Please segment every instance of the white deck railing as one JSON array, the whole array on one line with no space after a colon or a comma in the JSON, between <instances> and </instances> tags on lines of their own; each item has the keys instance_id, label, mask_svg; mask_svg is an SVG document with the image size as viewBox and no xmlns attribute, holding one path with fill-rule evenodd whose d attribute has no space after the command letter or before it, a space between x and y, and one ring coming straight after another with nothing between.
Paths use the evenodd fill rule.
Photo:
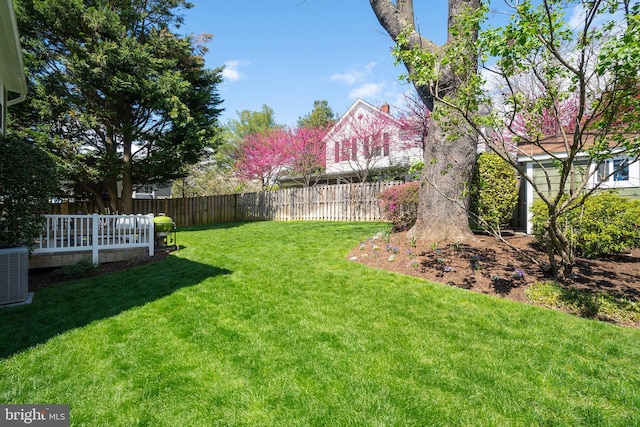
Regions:
<instances>
[{"instance_id":1,"label":"white deck railing","mask_svg":"<svg viewBox=\"0 0 640 427\"><path fill-rule=\"evenodd\" d=\"M99 263L99 250L148 247L150 256L154 256L154 229L153 214L145 215L45 215L45 223L40 237L36 239L36 244L33 254L49 254L66 252L91 251L94 264Z\"/></svg>"}]
</instances>

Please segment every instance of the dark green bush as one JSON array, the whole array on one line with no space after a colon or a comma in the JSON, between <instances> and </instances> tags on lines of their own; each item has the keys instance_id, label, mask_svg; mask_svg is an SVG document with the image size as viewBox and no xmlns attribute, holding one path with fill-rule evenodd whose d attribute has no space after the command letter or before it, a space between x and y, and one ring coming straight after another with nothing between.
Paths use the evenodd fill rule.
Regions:
<instances>
[{"instance_id":1,"label":"dark green bush","mask_svg":"<svg viewBox=\"0 0 640 427\"><path fill-rule=\"evenodd\" d=\"M518 189L514 168L494 153L486 152L478 156L470 191L471 212L477 216L476 223L482 227L486 226L496 229L509 223L518 199Z\"/></svg>"},{"instance_id":2,"label":"dark green bush","mask_svg":"<svg viewBox=\"0 0 640 427\"><path fill-rule=\"evenodd\" d=\"M613 191L606 191L587 198L582 206L576 208L561 216L558 221L577 254L589 258L596 258L600 256L620 253L640 245L640 201L626 198L619 195ZM548 211L546 206L542 201L536 200L531 208L533 232L540 243L544 244L545 224L548 218Z\"/></svg>"},{"instance_id":3,"label":"dark green bush","mask_svg":"<svg viewBox=\"0 0 640 427\"><path fill-rule=\"evenodd\" d=\"M417 217L419 194L419 182L410 182L389 188L378 196L378 201L383 217L392 224L394 231L404 231L409 229L415 224Z\"/></svg>"},{"instance_id":4,"label":"dark green bush","mask_svg":"<svg viewBox=\"0 0 640 427\"><path fill-rule=\"evenodd\" d=\"M32 247L34 240L40 233L44 223L42 215L47 212L51 196L55 187L55 163L48 154L32 144L24 141L16 136L8 136L0 139L0 246L10 247L19 246Z\"/></svg>"}]
</instances>

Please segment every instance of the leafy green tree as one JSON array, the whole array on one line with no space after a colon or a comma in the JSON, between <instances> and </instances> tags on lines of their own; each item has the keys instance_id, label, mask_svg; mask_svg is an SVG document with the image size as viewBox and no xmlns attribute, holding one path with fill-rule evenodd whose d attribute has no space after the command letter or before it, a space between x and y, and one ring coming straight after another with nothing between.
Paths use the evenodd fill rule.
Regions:
<instances>
[{"instance_id":1,"label":"leafy green tree","mask_svg":"<svg viewBox=\"0 0 640 427\"><path fill-rule=\"evenodd\" d=\"M631 1L527 0L505 3L510 10L508 24L496 28L488 26L477 34L488 8L478 1L449 0L449 39L442 50L415 32L412 1L370 0L381 23L397 42L394 54L408 68L408 76L427 105L432 105L432 124L425 146L425 163L422 179L427 185L421 196L421 205L431 203L431 207L420 212L416 228L430 208L435 218L445 215L459 216L457 212L445 208L446 203L426 197L426 189L435 189L454 206L465 206L464 190L459 186L467 179L468 156L460 152L464 147L475 150L475 140L480 139L517 170L531 185L548 210L545 239L549 261L547 268L560 280L571 277L575 259L558 219L563 213L577 208L610 177L638 159L640 148L640 99L638 92L640 61L640 4ZM517 161L517 154L527 154L521 148L523 144L549 156L547 163L531 158L542 171L543 180L535 181ZM540 123L554 123L561 152L550 151L541 137ZM570 123L566 122L567 104L574 96L576 104ZM490 75L499 95L487 90L487 82L482 75ZM611 162L618 153L626 153L628 162ZM586 155L588 165L578 165L576 160ZM475 72L478 57L485 73ZM458 182L458 191L450 192L450 184ZM608 164L619 165L617 170L600 167ZM578 12L569 19L567 11ZM441 227L455 227L442 222ZM430 225L439 225L437 219Z\"/></svg>"},{"instance_id":2,"label":"leafy green tree","mask_svg":"<svg viewBox=\"0 0 640 427\"><path fill-rule=\"evenodd\" d=\"M284 126L276 122L274 110L270 107L264 104L260 111L255 111L245 110L237 112L238 118L230 120L226 126L227 136L231 143L236 145L240 143L249 135L263 133L276 129L282 129Z\"/></svg>"},{"instance_id":3,"label":"leafy green tree","mask_svg":"<svg viewBox=\"0 0 640 427\"><path fill-rule=\"evenodd\" d=\"M327 128L333 125L337 120L337 115L333 111L326 100L316 100L314 103L313 109L310 113L303 117L300 117L297 122L298 127L303 128Z\"/></svg>"},{"instance_id":4,"label":"leafy green tree","mask_svg":"<svg viewBox=\"0 0 640 427\"><path fill-rule=\"evenodd\" d=\"M218 117L221 112L217 85L222 81L221 70L204 68L203 45L211 36L181 36L171 30L179 28L182 21L176 11L193 6L185 0L142 0L120 1L98 0L16 0L16 10L23 42L31 96L17 116L24 131L43 143L56 158L64 179L94 196L101 210L132 212L132 194L135 185L163 183L184 175L184 165L195 163L206 153L206 149L217 145L219 141ZM119 182L122 186L120 201L118 189Z\"/></svg>"}]
</instances>

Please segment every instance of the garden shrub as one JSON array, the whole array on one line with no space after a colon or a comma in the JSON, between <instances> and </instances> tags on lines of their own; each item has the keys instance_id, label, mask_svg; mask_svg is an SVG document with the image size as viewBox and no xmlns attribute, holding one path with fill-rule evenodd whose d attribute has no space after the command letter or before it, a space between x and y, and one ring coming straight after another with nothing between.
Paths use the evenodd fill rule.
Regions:
<instances>
[{"instance_id":1,"label":"garden shrub","mask_svg":"<svg viewBox=\"0 0 640 427\"><path fill-rule=\"evenodd\" d=\"M12 135L0 139L0 246L12 247L19 246L33 247L34 239L40 234L44 222L43 215L49 209L49 199L55 188L55 177L56 167L54 162L48 154L34 145Z\"/></svg>"},{"instance_id":2,"label":"garden shrub","mask_svg":"<svg viewBox=\"0 0 640 427\"><path fill-rule=\"evenodd\" d=\"M586 199L583 205L572 210L561 216L558 221L569 241L579 255L589 258L595 258L605 255L620 253L640 245L640 201L626 198L619 195L614 191L607 191L590 196ZM548 218L548 211L545 203L537 199L531 208L532 216L533 233L539 242L544 244L545 224Z\"/></svg>"},{"instance_id":3,"label":"garden shrub","mask_svg":"<svg viewBox=\"0 0 640 427\"><path fill-rule=\"evenodd\" d=\"M389 188L378 196L378 202L384 219L392 223L394 231L404 231L409 229L415 224L417 217L419 194L419 182L410 182Z\"/></svg>"},{"instance_id":4,"label":"garden shrub","mask_svg":"<svg viewBox=\"0 0 640 427\"><path fill-rule=\"evenodd\" d=\"M486 226L496 229L509 223L518 199L518 182L513 167L494 153L486 152L478 156L470 190L471 212L478 217L473 219L481 226Z\"/></svg>"}]
</instances>

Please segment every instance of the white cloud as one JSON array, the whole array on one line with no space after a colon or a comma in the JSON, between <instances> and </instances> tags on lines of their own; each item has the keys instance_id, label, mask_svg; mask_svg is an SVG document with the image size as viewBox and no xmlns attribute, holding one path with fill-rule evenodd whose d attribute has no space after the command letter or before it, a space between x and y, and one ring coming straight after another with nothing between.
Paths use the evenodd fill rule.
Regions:
<instances>
[{"instance_id":1,"label":"white cloud","mask_svg":"<svg viewBox=\"0 0 640 427\"><path fill-rule=\"evenodd\" d=\"M335 81L344 83L348 85L352 85L366 81L370 76L377 63L374 61L367 64L361 65L354 67L350 67L346 72L333 74L330 78L331 81Z\"/></svg>"},{"instance_id":2,"label":"white cloud","mask_svg":"<svg viewBox=\"0 0 640 427\"><path fill-rule=\"evenodd\" d=\"M230 82L234 82L240 80L244 75L240 70L240 68L248 65L251 63L249 61L239 60L232 60L224 62L224 68L222 74L225 81Z\"/></svg>"},{"instance_id":3,"label":"white cloud","mask_svg":"<svg viewBox=\"0 0 640 427\"><path fill-rule=\"evenodd\" d=\"M349 92L349 98L352 99L362 98L365 99L370 99L375 97L380 94L384 86L384 83L365 83Z\"/></svg>"}]
</instances>

